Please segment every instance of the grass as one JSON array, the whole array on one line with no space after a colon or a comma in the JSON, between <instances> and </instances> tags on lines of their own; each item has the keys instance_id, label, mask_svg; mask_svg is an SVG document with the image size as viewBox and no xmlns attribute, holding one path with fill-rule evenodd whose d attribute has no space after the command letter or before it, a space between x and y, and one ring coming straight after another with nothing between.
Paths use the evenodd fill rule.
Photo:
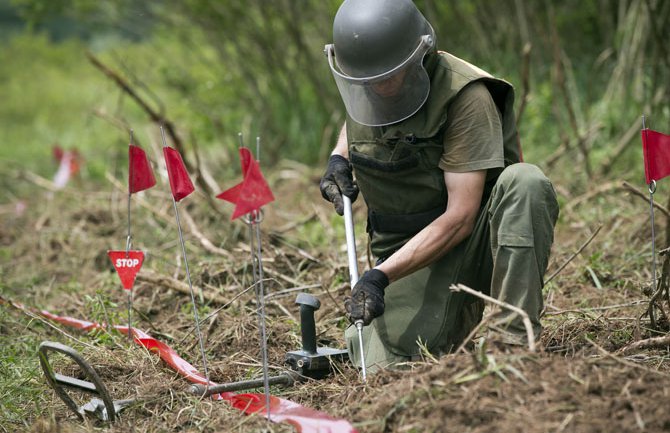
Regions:
<instances>
[{"instance_id":1,"label":"grass","mask_svg":"<svg viewBox=\"0 0 670 433\"><path fill-rule=\"evenodd\" d=\"M44 393L44 383L43 374L39 364L36 348L43 339L44 328L37 322L14 314L4 306L0 304L0 414L0 429L9 432L28 429L31 425L33 420L45 414L52 399Z\"/></svg>"},{"instance_id":2,"label":"grass","mask_svg":"<svg viewBox=\"0 0 670 433\"><path fill-rule=\"evenodd\" d=\"M503 353L451 355L434 362L414 364L412 374L393 372L378 375L364 388L350 366L329 380L275 392L300 403L353 421L362 431L439 431L443 418L456 430L470 430L476 423L502 431L523 425L526 408L533 404L536 431L560 430L576 424L586 431L596 423L610 423L612 416L599 402L621 415L620 424L635 417L620 407L624 389L635 386L634 399L651 428L670 424L666 412L655 413L655 403L665 401L666 379L652 380L635 369L612 370L611 361L600 358L588 340L614 351L647 332L630 319L640 317L644 304L604 311L590 308L644 300L642 288L650 282L648 204L615 186L561 214L549 274L559 266L602 224L602 233L544 289L548 304L542 353L523 363ZM60 313L97 321L126 324L126 297L110 267L104 251L125 246L125 196L106 180L107 173L124 183L126 133L93 114L96 109L123 119L136 128L138 140L149 149L157 141L156 126L148 123L144 114L86 61L82 41L52 42L42 35L23 34L6 40L0 60L0 190L0 294ZM148 352L129 346L115 334L72 335L94 347L83 347L38 321L0 304L0 431L72 429L97 432L101 425L75 421L45 383L37 360L36 348L44 339L57 339L76 346L103 371L116 396L141 395L149 399L129 409L110 431L293 431L286 424L270 424L256 417L242 417L227 405L196 399L183 391L185 383ZM267 287L271 292L293 287L295 281L313 287L323 304L316 316L320 339L342 347L342 330L347 326L340 303L348 291L343 221L319 196L317 183L322 169L282 160L266 170L278 201L267 207L263 225L267 264L275 271ZM185 53L189 48L169 39L110 45L99 53L105 60L139 75L135 79L152 85L185 136L200 141L203 161L220 185L231 186L239 180L236 129L241 124L247 137L255 135L252 115L229 100L238 93L217 87L213 72L197 64L198 54L216 62L215 52ZM549 82L536 82L520 128L527 161L541 163L558 149L564 132L571 149L545 170L557 187L563 209L606 181L632 180L638 186L642 165L634 138L609 176L587 181L572 130L559 131L566 119L555 119L557 92ZM206 237L232 254L233 260L204 251L196 238L185 233L194 282L230 300L248 284L246 226L214 214L197 194L183 204ZM248 292L204 324L210 367L217 380L230 381L252 376L259 371L254 293ZM201 363L192 330L192 308L186 297L158 285L137 285L134 321L171 344L197 367ZM136 246L149 252L145 268L184 281L165 181L159 174L159 186L141 196L151 207L132 206ZM602 123L589 156L596 167L640 108L639 101L605 103L595 95L594 105L577 107L587 123ZM50 152L53 144L79 149L85 157L84 171L65 190L53 193L25 180L20 171L29 170L49 179L57 169ZM273 366L279 368L285 350L295 350L300 341L293 298L287 295L268 308ZM293 135L306 134L305 142L285 144L281 152L299 159L322 134L315 129L306 132L288 109L281 115ZM360 200L355 204L359 262L365 262L365 210ZM667 349L640 354L636 362L668 372ZM605 390L603 399L593 399L588 389L596 383ZM214 118L224 118L226 136L218 138ZM220 305L209 304L198 307L202 317ZM17 215L13 206L21 200L28 210ZM667 198L660 183L657 200L665 205ZM659 217L659 235L668 222ZM285 107L275 99L267 107ZM194 60L176 65L173 58ZM569 378L575 371L584 383ZM670 118L667 108L657 118Z\"/></svg>"},{"instance_id":3,"label":"grass","mask_svg":"<svg viewBox=\"0 0 670 433\"><path fill-rule=\"evenodd\" d=\"M0 96L5 102L0 107L0 117L4 126L0 131L0 158L6 167L22 167L48 177L56 169L52 156L52 147L57 144L66 149L78 148L88 161L85 173L90 174L98 173L106 158L91 157L91 152L95 150L101 156L108 152L118 142L112 128L92 117L92 108L102 101L111 101L113 97L92 68L87 67L83 52L85 48L80 42L72 41L56 44L50 43L45 36L21 35L9 39L0 55Z\"/></svg>"},{"instance_id":4,"label":"grass","mask_svg":"<svg viewBox=\"0 0 670 433\"><path fill-rule=\"evenodd\" d=\"M613 377L609 364L594 355L590 340L613 352L638 336L634 321L623 319L639 315L643 305L603 311L589 310L595 306L629 303L644 297L636 287L647 263L635 250L647 251L648 244L637 235L643 205L619 193L594 197L561 218L549 272L557 268L588 238L593 226L603 223L602 233L553 280L547 294L548 304L543 345L548 351L520 360L514 353L481 352L455 355L412 365L412 373L389 372L375 376L364 390L360 385L357 372L347 366L329 380L301 384L290 389L272 389L277 395L352 421L363 432L373 432L386 425L389 431L439 431L435 415L447 417L453 427L472 428L473 413L483 413L476 421L486 426L525 425L514 416L526 410L514 402L534 401L543 420L534 420L536 431L556 430L571 408L582 407L590 416L573 420L583 426L606 418L600 407L568 373L601 383L605 393L608 404L619 398L623 378L646 381L633 369ZM113 334L83 335L67 329L76 338L92 346L84 346L15 311L0 306L0 345L2 403L0 423L7 432L26 429L54 432L57 424L78 431L96 431L101 425L76 421L47 387L38 368L36 348L44 339L57 339L77 347L104 375L116 398L142 396L148 399L124 411L120 423L107 430L148 432L184 429L195 431L292 431L287 424L268 424L258 417L243 417L225 404L198 400L181 391L187 385L152 354L127 344L124 338ZM89 197L77 197L78 183L50 197L50 204L35 207L40 210L0 226L0 239L9 239L13 253L0 263L3 295L56 312L98 321L125 322L126 298L110 269L104 251L125 239L125 197L113 194L112 185L88 183ZM342 299L347 292L343 224L314 189L317 201L304 201L316 172L300 168L287 180L277 181L281 201L268 207L263 227L266 234L283 227L281 235L286 244L266 237L264 257L275 272L266 287L273 293L294 286L280 276L314 287L323 307L316 313L320 340L342 348ZM255 295L249 291L203 324L210 369L217 382L232 381L259 375ZM193 281L229 300L243 288L248 273L244 224L215 219L203 200L194 199L185 205L202 232L233 254L233 260L207 253L186 230ZM157 334L197 367L202 365L192 330L192 311L188 298L158 285L139 284L135 293L136 324ZM158 209L151 211L137 205L134 218L137 241L151 253L144 267L183 281L175 239L171 207L165 205L165 193L159 188L148 191L142 198ZM267 307L272 369L280 367L285 350L295 350L299 342L294 297L286 295ZM665 416L649 417L664 381L644 382L648 393L635 394L635 403L652 425L659 425ZM650 357L638 362L666 371L665 361ZM41 191L34 186L30 205L43 200ZM587 268L597 275L603 289L595 288ZM200 307L202 315L219 307L209 303ZM70 257L59 263L56 252L68 253ZM35 230L36 220L47 218L41 230ZM302 191L291 202L290 190ZM365 250L360 232L359 254ZM307 260L300 248L318 261Z\"/></svg>"}]
</instances>

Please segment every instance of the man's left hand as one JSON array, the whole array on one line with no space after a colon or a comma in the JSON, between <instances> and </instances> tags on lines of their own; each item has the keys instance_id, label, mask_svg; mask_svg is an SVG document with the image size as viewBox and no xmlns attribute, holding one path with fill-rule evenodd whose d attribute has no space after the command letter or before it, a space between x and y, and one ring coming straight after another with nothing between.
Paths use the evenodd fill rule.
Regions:
<instances>
[{"instance_id":1,"label":"man's left hand","mask_svg":"<svg viewBox=\"0 0 670 433\"><path fill-rule=\"evenodd\" d=\"M351 296L345 300L345 307L350 322L353 323L362 320L365 326L369 325L373 319L382 315L385 309L384 296L385 289L389 284L389 280L385 273L377 269L373 269L364 273L353 289Z\"/></svg>"}]
</instances>

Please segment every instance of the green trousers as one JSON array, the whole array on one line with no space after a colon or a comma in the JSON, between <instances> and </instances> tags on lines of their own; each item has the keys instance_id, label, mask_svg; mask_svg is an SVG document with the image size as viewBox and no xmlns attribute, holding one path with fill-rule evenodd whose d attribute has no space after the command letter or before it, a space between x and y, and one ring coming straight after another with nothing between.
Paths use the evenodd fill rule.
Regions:
<instances>
[{"instance_id":1,"label":"green trousers","mask_svg":"<svg viewBox=\"0 0 670 433\"><path fill-rule=\"evenodd\" d=\"M490 196L480 212L471 235L440 259L428 266L389 285L385 293L385 313L363 329L363 338L366 367L371 372L397 363L415 359L421 354L422 347L437 355L454 350L480 321L484 306L482 301L470 295L449 290L450 285L460 283L522 309L528 313L537 339L541 334L541 326L539 316L543 306L542 292L543 280L553 239L553 229L558 216L558 206L554 190L550 182L536 166L520 162L504 169L493 188ZM504 338L525 342L526 332L521 320L515 313L505 310L494 321L504 324ZM350 358L357 367L361 365L358 337L355 327L351 326L344 332Z\"/></svg>"}]
</instances>

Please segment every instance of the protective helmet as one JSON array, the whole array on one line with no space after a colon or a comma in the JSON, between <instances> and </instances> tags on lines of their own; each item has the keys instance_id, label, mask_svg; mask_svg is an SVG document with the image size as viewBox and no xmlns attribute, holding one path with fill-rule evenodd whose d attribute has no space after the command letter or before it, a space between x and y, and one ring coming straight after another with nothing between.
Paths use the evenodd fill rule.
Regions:
<instances>
[{"instance_id":1,"label":"protective helmet","mask_svg":"<svg viewBox=\"0 0 670 433\"><path fill-rule=\"evenodd\" d=\"M332 72L349 116L358 123L370 126L382 126L402 121L417 112L427 99L430 88L430 80L423 66L423 58L435 45L434 30L411 0L344 0L335 17L333 27L333 44L326 45L325 50Z\"/></svg>"}]
</instances>

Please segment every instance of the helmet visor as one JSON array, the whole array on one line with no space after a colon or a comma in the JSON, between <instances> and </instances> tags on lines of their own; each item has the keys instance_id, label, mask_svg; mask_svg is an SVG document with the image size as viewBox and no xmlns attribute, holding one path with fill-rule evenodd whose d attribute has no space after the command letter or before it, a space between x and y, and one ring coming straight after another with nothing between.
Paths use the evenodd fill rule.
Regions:
<instances>
[{"instance_id":1,"label":"helmet visor","mask_svg":"<svg viewBox=\"0 0 670 433\"><path fill-rule=\"evenodd\" d=\"M418 111L427 99L430 88L430 80L426 71L423 66L423 58L432 45L432 36L424 35L415 51L401 64L389 71L378 75L367 77L351 77L336 67L334 48L332 44L326 46L325 50L328 57L329 64L349 116L356 122L369 126L383 126L399 122L408 118Z\"/></svg>"}]
</instances>

